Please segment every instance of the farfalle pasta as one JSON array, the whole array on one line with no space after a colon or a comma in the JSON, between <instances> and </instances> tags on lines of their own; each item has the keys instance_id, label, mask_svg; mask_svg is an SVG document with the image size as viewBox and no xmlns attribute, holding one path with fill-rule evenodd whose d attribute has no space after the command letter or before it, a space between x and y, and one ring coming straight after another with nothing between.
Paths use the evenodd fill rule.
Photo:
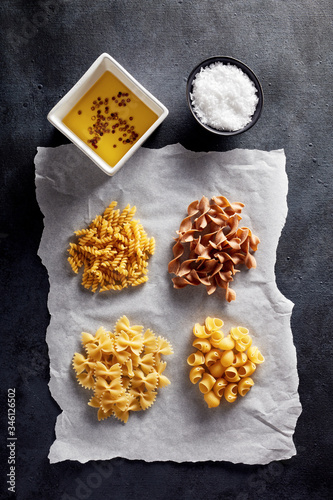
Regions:
<instances>
[{"instance_id":1,"label":"farfalle pasta","mask_svg":"<svg viewBox=\"0 0 333 500\"><path fill-rule=\"evenodd\" d=\"M257 346L252 346L252 339L247 328L241 327L234 327L226 337L222 331L223 321L218 318L207 317L203 325L196 323L193 328L195 339L192 344L197 350L188 356L187 362L191 367L189 377L192 384L198 384L200 392L204 395L204 399L210 409L219 406L222 398L231 403L235 402L239 394L243 398L255 383L251 377L258 365L264 362L264 358Z\"/></svg>"},{"instance_id":2,"label":"farfalle pasta","mask_svg":"<svg viewBox=\"0 0 333 500\"><path fill-rule=\"evenodd\" d=\"M78 241L77 243L70 243L68 260L74 272L78 273L80 268L84 266L82 281L84 287L93 291L120 290L129 286L136 286L148 281L147 270L149 256L154 254L155 248L155 241L153 237L149 238L138 220L132 220L137 207L128 205L121 211L115 209L117 202L113 201L106 209L102 215L98 215L91 223L88 228L75 231Z\"/></svg>"},{"instance_id":3,"label":"farfalle pasta","mask_svg":"<svg viewBox=\"0 0 333 500\"><path fill-rule=\"evenodd\" d=\"M212 294L219 287L225 289L225 295L228 302L236 299L236 293L230 287L230 282L232 282L240 264L245 264L247 268L256 268L256 261L251 252L256 252L260 240L246 227L239 227L239 222L242 218L240 214L244 206L241 202L231 203L223 196L213 197L210 202L207 197L203 196L200 201L196 200L190 204L187 211L188 215L181 223L177 235L176 242L173 247L173 259L169 262L168 269L169 273L177 275L172 279L175 289L183 288L188 285L205 285L208 294Z\"/></svg>"},{"instance_id":4,"label":"farfalle pasta","mask_svg":"<svg viewBox=\"0 0 333 500\"><path fill-rule=\"evenodd\" d=\"M107 331L101 326L94 335L84 332L82 334L82 344L85 350L85 355L75 352L72 363L79 384L84 387L93 391L93 395L88 404L93 407L98 409L98 420L106 419L111 415L126 423L131 411L147 410L154 402L159 388L167 386L171 382L164 374L167 363L161 359L163 355L169 355L173 353L171 344L164 338L156 335L149 329L143 332L143 325L131 325L127 317L123 316L117 322L113 332Z\"/></svg>"}]
</instances>

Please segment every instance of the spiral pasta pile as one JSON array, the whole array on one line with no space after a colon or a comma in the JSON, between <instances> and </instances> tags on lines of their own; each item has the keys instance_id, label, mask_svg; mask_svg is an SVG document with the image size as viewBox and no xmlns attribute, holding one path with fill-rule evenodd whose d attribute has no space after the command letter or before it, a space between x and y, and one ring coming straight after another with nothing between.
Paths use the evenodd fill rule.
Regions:
<instances>
[{"instance_id":1,"label":"spiral pasta pile","mask_svg":"<svg viewBox=\"0 0 333 500\"><path fill-rule=\"evenodd\" d=\"M158 389L171 383L163 373L168 363L162 360L162 355L168 355L173 353L171 344L164 338L156 335L148 328L143 334L143 325L131 325L127 317L123 315L117 322L113 332L106 331L103 327L99 328L94 336L86 332L82 332L82 344L86 352L85 356L80 353L75 353L72 362L79 384L85 388L93 390L93 396L87 404L98 409L98 420L106 419L112 415L123 422L127 422L131 411L147 410L155 401Z\"/></svg>"},{"instance_id":2,"label":"spiral pasta pile","mask_svg":"<svg viewBox=\"0 0 333 500\"><path fill-rule=\"evenodd\" d=\"M203 326L196 322L193 331L196 338L192 344L197 350L188 357L187 362L191 367L189 378L193 384L199 383L199 389L204 395L204 399L209 408L220 406L222 397L231 404L235 401L239 395L244 397L255 383L251 377L258 364L264 363L264 357L256 346L252 346L252 339L247 329L243 327L237 327L231 328L229 335L225 336L222 331L223 321L218 318L207 317Z\"/></svg>"},{"instance_id":3,"label":"spiral pasta pile","mask_svg":"<svg viewBox=\"0 0 333 500\"><path fill-rule=\"evenodd\" d=\"M190 204L187 211L188 215L181 223L173 250L174 258L169 262L168 272L177 275L172 280L175 288L182 288L188 285L205 285L208 294L212 294L219 287L225 289L225 295L228 302L235 300L236 294L229 285L238 270L236 266L243 263L249 268L256 268L256 260L249 250L256 251L260 240L246 227L239 227L240 215L244 204L237 202L232 204L223 196L213 197L210 202L204 195L200 201L196 200ZM185 258L185 250L189 253Z\"/></svg>"},{"instance_id":4,"label":"spiral pasta pile","mask_svg":"<svg viewBox=\"0 0 333 500\"><path fill-rule=\"evenodd\" d=\"M82 285L96 293L98 287L100 292L111 290L120 290L129 286L136 286L148 281L147 271L148 259L155 252L155 238L148 238L142 225L137 221L132 219L136 211L136 207L128 205L121 211L115 209L117 202L113 201L104 212L103 215L96 216L87 229L78 230L74 232L79 238L77 243L70 243L68 260L74 272L78 273L81 266L85 266L82 278Z\"/></svg>"}]
</instances>

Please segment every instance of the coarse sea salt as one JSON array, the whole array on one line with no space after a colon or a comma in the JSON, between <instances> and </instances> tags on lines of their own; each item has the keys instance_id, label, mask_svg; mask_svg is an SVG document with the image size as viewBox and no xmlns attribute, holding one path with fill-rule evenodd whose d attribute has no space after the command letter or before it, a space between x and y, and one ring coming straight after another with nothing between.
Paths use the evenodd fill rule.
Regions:
<instances>
[{"instance_id":1,"label":"coarse sea salt","mask_svg":"<svg viewBox=\"0 0 333 500\"><path fill-rule=\"evenodd\" d=\"M254 84L246 74L241 69L234 65L220 62L216 62L200 70L193 81L192 91L190 95L193 109L201 122L218 130L235 131L242 129L250 122L259 100L256 94L256 88Z\"/></svg>"}]
</instances>

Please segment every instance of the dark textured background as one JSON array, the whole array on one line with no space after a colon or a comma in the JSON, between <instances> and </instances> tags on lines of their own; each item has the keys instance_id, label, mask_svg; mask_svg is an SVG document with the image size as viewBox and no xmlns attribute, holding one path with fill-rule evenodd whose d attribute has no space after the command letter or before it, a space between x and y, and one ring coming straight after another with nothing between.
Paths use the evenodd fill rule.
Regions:
<instances>
[{"instance_id":1,"label":"dark textured background","mask_svg":"<svg viewBox=\"0 0 333 500\"><path fill-rule=\"evenodd\" d=\"M1 498L8 498L6 485L7 463L7 388L16 387L17 434L16 495L19 500L128 499L202 499L213 500L290 499L328 499L332 493L331 459L332 383L332 86L332 0L201 0L100 0L2 0L0 4L1 22L1 178L1 360L2 373L1 408ZM45 334L49 319L47 307L48 277L36 253L44 224L35 197L33 160L38 146L56 146L68 141L46 121L46 114L102 52L108 52L170 109L168 118L145 145L155 149L177 141L190 150L223 150L236 148L285 149L289 182L289 214L278 246L276 269L277 283L283 294L295 303L292 320L300 380L299 391L303 409L294 437L298 455L289 460L264 466L249 466L210 462L197 464L149 463L120 459L85 464L66 462L50 465L47 458L49 448L54 439L54 425L59 409L48 391L49 365ZM192 68L200 61L212 55L228 55L238 58L250 66L262 82L265 98L264 111L257 125L240 137L225 139L210 135L196 124L186 106L185 81Z\"/></svg>"}]
</instances>

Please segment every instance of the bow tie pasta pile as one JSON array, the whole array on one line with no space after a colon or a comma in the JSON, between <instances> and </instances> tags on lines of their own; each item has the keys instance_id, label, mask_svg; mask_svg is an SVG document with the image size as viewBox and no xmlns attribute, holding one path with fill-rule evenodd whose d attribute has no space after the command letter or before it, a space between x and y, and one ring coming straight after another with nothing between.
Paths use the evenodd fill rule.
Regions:
<instances>
[{"instance_id":1,"label":"bow tie pasta pile","mask_svg":"<svg viewBox=\"0 0 333 500\"><path fill-rule=\"evenodd\" d=\"M74 272L78 273L81 266L85 266L81 285L95 293L100 286L100 292L111 290L120 290L129 286L137 286L148 280L147 274L148 258L155 252L155 238L148 238L140 222L132 219L136 211L136 207L128 205L121 211L115 209L117 202L113 201L106 209L102 215L98 215L91 223L88 228L75 231L76 236L79 237L78 243L70 243L68 260Z\"/></svg>"},{"instance_id":2,"label":"bow tie pasta pile","mask_svg":"<svg viewBox=\"0 0 333 500\"><path fill-rule=\"evenodd\" d=\"M192 367L190 371L190 379L193 384L199 383L199 390L204 394L204 398L209 408L220 406L222 396L230 403L236 401L238 395L245 396L255 383L251 377L258 364L264 363L264 358L257 347L252 345L252 339L247 329L243 327L237 327L231 328L229 335L225 336L222 331L223 321L218 318L207 317L203 326L196 322L193 331L196 338L192 344L197 350L188 357L187 362Z\"/></svg>"},{"instance_id":3,"label":"bow tie pasta pile","mask_svg":"<svg viewBox=\"0 0 333 500\"><path fill-rule=\"evenodd\" d=\"M187 211L188 215L181 223L173 250L174 257L169 263L168 272L177 276L172 279L175 288L183 288L188 285L205 285L208 294L212 294L218 286L225 289L225 296L228 302L235 300L236 294L229 285L238 270L234 267L243 263L249 268L256 268L256 261L250 251L256 251L260 240L246 227L239 227L239 222L242 218L240 214L245 204L237 202L232 204L223 196L213 197L210 202L204 195L200 201L196 200L190 204Z\"/></svg>"},{"instance_id":4,"label":"bow tie pasta pile","mask_svg":"<svg viewBox=\"0 0 333 500\"><path fill-rule=\"evenodd\" d=\"M123 316L116 323L114 332L106 331L103 327L99 328L94 336L86 332L82 332L82 344L86 352L85 356L80 353L75 353L73 359L73 366L79 384L85 388L93 390L93 395L88 404L93 407L98 408L98 420L106 419L111 415L126 423L130 412L148 409L155 401L158 389L171 383L163 373L168 363L162 360L162 355L169 355L173 353L171 344L161 336L157 336L148 328L144 333L142 325L131 325L127 317Z\"/></svg>"}]
</instances>

